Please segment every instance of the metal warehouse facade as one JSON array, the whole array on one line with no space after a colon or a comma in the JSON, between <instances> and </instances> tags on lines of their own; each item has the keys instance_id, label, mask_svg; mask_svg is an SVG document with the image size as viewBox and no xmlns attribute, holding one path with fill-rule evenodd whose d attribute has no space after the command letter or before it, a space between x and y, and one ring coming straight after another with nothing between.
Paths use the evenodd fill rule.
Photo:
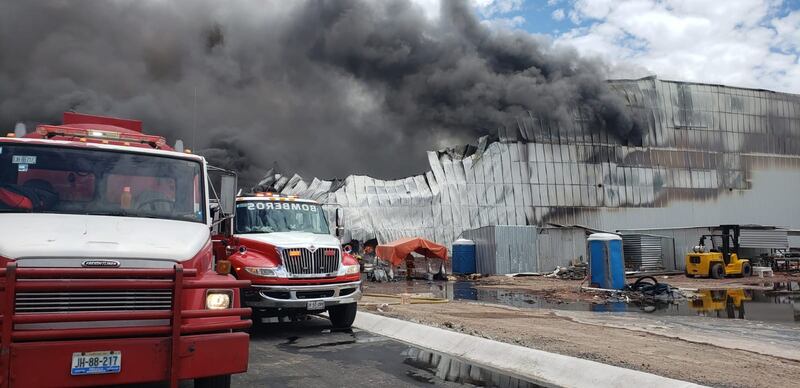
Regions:
<instances>
[{"instance_id":1,"label":"metal warehouse facade","mask_svg":"<svg viewBox=\"0 0 800 388\"><path fill-rule=\"evenodd\" d=\"M408 236L422 236L449 245L462 231L489 225L579 225L606 230L717 225L722 223L761 224L800 228L800 209L796 199L800 189L800 96L768 91L650 79L610 81L611 87L621 95L637 119L645 124L640 144L629 145L591 127L578 114L570 128L551 128L532 118L521 118L518 127L500 134L498 142L481 138L477 146L428 153L431 170L424 175L389 181L353 175L339 182L270 176L262 183L287 194L295 194L342 206L344 210L344 223L350 238L363 241L375 237L381 242Z\"/></svg>"}]
</instances>

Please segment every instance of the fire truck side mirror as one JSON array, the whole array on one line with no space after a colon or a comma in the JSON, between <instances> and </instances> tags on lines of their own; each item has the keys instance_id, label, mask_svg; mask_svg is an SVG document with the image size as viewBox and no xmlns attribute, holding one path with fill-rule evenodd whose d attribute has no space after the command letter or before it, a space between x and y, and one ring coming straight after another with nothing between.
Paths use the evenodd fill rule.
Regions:
<instances>
[{"instance_id":1,"label":"fire truck side mirror","mask_svg":"<svg viewBox=\"0 0 800 388\"><path fill-rule=\"evenodd\" d=\"M226 214L233 215L235 210L235 203L237 187L237 179L236 175L221 175L220 200L220 206L222 211Z\"/></svg>"},{"instance_id":2,"label":"fire truck side mirror","mask_svg":"<svg viewBox=\"0 0 800 388\"><path fill-rule=\"evenodd\" d=\"M338 206L335 210L335 233L337 237L342 237L344 234L344 209Z\"/></svg>"}]
</instances>

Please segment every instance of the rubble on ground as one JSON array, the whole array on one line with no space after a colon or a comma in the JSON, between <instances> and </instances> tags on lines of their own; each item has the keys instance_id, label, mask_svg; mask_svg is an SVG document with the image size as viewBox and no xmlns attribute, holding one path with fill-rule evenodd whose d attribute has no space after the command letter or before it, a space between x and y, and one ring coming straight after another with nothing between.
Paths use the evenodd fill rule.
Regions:
<instances>
[{"instance_id":1,"label":"rubble on ground","mask_svg":"<svg viewBox=\"0 0 800 388\"><path fill-rule=\"evenodd\" d=\"M567 279L574 280L581 280L586 278L587 274L587 265L584 263L578 263L565 267L557 266L555 270L552 273L544 275L544 277L553 278Z\"/></svg>"}]
</instances>

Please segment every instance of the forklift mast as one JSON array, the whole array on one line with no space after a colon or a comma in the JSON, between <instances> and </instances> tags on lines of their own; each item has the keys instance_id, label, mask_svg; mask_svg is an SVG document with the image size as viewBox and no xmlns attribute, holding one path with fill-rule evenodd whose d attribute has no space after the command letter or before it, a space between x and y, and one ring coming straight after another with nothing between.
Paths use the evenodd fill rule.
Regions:
<instances>
[{"instance_id":1,"label":"forklift mast","mask_svg":"<svg viewBox=\"0 0 800 388\"><path fill-rule=\"evenodd\" d=\"M722 225L720 226L722 233L722 253L724 262L727 266L730 262L732 252L738 254L739 250L739 245L740 225ZM732 239L733 245L731 247L731 241L728 239Z\"/></svg>"}]
</instances>

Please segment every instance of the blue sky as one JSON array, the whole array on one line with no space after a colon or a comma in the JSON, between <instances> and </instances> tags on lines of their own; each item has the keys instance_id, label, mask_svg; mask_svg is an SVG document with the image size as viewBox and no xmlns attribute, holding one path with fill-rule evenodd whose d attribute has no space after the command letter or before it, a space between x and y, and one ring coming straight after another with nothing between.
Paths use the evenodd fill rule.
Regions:
<instances>
[{"instance_id":1,"label":"blue sky","mask_svg":"<svg viewBox=\"0 0 800 388\"><path fill-rule=\"evenodd\" d=\"M516 29L547 37L554 47L572 47L583 56L600 58L606 63L610 78L633 78L655 74L660 78L724 84L800 93L800 0L469 0L479 18L489 27L495 29ZM414 0L435 15L440 0Z\"/></svg>"}]
</instances>

